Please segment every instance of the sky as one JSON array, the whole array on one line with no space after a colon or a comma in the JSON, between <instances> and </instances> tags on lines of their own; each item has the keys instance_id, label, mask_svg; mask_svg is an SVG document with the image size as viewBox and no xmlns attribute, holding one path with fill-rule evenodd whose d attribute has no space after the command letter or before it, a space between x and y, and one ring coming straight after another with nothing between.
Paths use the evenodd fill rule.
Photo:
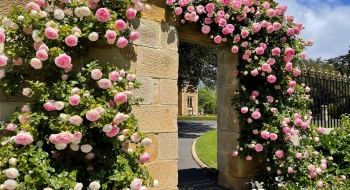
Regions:
<instances>
[{"instance_id":1,"label":"sky","mask_svg":"<svg viewBox=\"0 0 350 190\"><path fill-rule=\"evenodd\" d=\"M306 52L308 58L316 58L320 57L323 59L328 59L347 54L350 46L350 0L274 0L281 5L287 5L288 9L285 15L295 15L295 20L293 21L302 23L305 28L300 35L305 40L311 39L314 41L314 45L307 48Z\"/></svg>"}]
</instances>

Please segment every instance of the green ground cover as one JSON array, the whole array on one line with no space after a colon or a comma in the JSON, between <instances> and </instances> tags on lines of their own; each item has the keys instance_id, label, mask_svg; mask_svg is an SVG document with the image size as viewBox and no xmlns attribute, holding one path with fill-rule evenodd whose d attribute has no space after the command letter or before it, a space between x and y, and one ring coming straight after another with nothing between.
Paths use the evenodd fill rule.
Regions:
<instances>
[{"instance_id":1,"label":"green ground cover","mask_svg":"<svg viewBox=\"0 0 350 190\"><path fill-rule=\"evenodd\" d=\"M205 134L198 138L195 145L195 149L198 157L207 165L212 168L218 169L217 162L217 130L213 130Z\"/></svg>"}]
</instances>

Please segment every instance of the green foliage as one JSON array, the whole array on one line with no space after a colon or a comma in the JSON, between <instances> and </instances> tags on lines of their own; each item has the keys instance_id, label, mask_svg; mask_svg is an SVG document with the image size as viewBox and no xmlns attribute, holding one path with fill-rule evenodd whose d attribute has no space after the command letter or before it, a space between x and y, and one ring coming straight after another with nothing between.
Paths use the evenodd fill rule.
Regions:
<instances>
[{"instance_id":1,"label":"green foliage","mask_svg":"<svg viewBox=\"0 0 350 190\"><path fill-rule=\"evenodd\" d=\"M199 110L203 109L205 114L215 114L217 109L216 107L217 98L216 91L211 89L207 87L203 87L198 90L198 105Z\"/></svg>"},{"instance_id":2,"label":"green foliage","mask_svg":"<svg viewBox=\"0 0 350 190\"><path fill-rule=\"evenodd\" d=\"M209 132L199 137L196 141L195 148L197 156L199 157L201 161L202 161L207 165L212 168L218 169L217 162L217 130L214 130Z\"/></svg>"},{"instance_id":3,"label":"green foliage","mask_svg":"<svg viewBox=\"0 0 350 190\"><path fill-rule=\"evenodd\" d=\"M347 54L343 55L333 58L326 60L327 63L331 65L338 71L342 74L340 75L345 75L349 76L350 74L350 67L349 69L350 61L350 49Z\"/></svg>"}]
</instances>

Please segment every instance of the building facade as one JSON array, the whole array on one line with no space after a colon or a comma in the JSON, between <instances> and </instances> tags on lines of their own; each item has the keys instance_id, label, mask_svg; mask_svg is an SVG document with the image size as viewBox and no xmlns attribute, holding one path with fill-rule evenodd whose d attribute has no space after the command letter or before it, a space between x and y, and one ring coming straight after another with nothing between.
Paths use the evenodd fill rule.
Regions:
<instances>
[{"instance_id":1,"label":"building facade","mask_svg":"<svg viewBox=\"0 0 350 190\"><path fill-rule=\"evenodd\" d=\"M187 86L186 86L179 92L178 93L178 115L181 116L186 116L197 115L199 114L198 107L198 90L197 90L194 92L187 92Z\"/></svg>"}]
</instances>

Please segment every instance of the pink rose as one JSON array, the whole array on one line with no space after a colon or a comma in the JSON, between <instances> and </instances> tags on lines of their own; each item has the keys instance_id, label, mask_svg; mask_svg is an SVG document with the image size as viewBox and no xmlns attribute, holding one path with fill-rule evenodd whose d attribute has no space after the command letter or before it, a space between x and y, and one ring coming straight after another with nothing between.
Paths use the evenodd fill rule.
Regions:
<instances>
[{"instance_id":1,"label":"pink rose","mask_svg":"<svg viewBox=\"0 0 350 190\"><path fill-rule=\"evenodd\" d=\"M46 102L43 106L45 109L45 110L49 111L53 111L56 110L54 101L50 101Z\"/></svg>"},{"instance_id":2,"label":"pink rose","mask_svg":"<svg viewBox=\"0 0 350 190\"><path fill-rule=\"evenodd\" d=\"M241 33L242 38L246 38L249 34L249 31L247 30L242 30Z\"/></svg>"},{"instance_id":3,"label":"pink rose","mask_svg":"<svg viewBox=\"0 0 350 190\"><path fill-rule=\"evenodd\" d=\"M131 41L134 41L138 39L140 35L139 32L135 31L134 31L130 33L129 38Z\"/></svg>"},{"instance_id":4,"label":"pink rose","mask_svg":"<svg viewBox=\"0 0 350 190\"><path fill-rule=\"evenodd\" d=\"M271 103L275 100L274 99L272 96L268 96L266 97L268 102Z\"/></svg>"},{"instance_id":5,"label":"pink rose","mask_svg":"<svg viewBox=\"0 0 350 190\"><path fill-rule=\"evenodd\" d=\"M114 137L115 136L119 133L120 129L120 128L114 125L111 130L112 131L110 131L105 134L109 137Z\"/></svg>"},{"instance_id":6,"label":"pink rose","mask_svg":"<svg viewBox=\"0 0 350 190\"><path fill-rule=\"evenodd\" d=\"M298 159L302 159L302 154L300 153L296 153L296 158Z\"/></svg>"},{"instance_id":7,"label":"pink rose","mask_svg":"<svg viewBox=\"0 0 350 190\"><path fill-rule=\"evenodd\" d=\"M283 26L279 23L278 22L274 22L273 25L274 31L279 31L281 28Z\"/></svg>"},{"instance_id":8,"label":"pink rose","mask_svg":"<svg viewBox=\"0 0 350 190\"><path fill-rule=\"evenodd\" d=\"M120 19L116 21L115 24L117 30L120 31L124 30L126 27L126 23L122 20Z\"/></svg>"},{"instance_id":9,"label":"pink rose","mask_svg":"<svg viewBox=\"0 0 350 190\"><path fill-rule=\"evenodd\" d=\"M87 153L91 152L93 148L90 144L83 144L85 145L81 145L80 148L82 152Z\"/></svg>"},{"instance_id":10,"label":"pink rose","mask_svg":"<svg viewBox=\"0 0 350 190\"><path fill-rule=\"evenodd\" d=\"M294 81L290 81L289 84L290 87L293 88L296 86L296 82Z\"/></svg>"},{"instance_id":11,"label":"pink rose","mask_svg":"<svg viewBox=\"0 0 350 190\"><path fill-rule=\"evenodd\" d=\"M211 28L211 27L207 25L203 25L201 29L202 33L204 34L208 34L210 32Z\"/></svg>"},{"instance_id":12,"label":"pink rose","mask_svg":"<svg viewBox=\"0 0 350 190\"><path fill-rule=\"evenodd\" d=\"M256 129L254 129L253 132L253 134L256 134L254 135L258 134L258 130Z\"/></svg>"},{"instance_id":13,"label":"pink rose","mask_svg":"<svg viewBox=\"0 0 350 190\"><path fill-rule=\"evenodd\" d=\"M117 32L108 29L106 32L105 37L106 37L109 44L113 44L115 42L117 34L115 33Z\"/></svg>"},{"instance_id":14,"label":"pink rose","mask_svg":"<svg viewBox=\"0 0 350 190\"><path fill-rule=\"evenodd\" d=\"M238 35L234 36L234 40L235 42L239 42L240 41L240 37L241 36Z\"/></svg>"},{"instance_id":15,"label":"pink rose","mask_svg":"<svg viewBox=\"0 0 350 190\"><path fill-rule=\"evenodd\" d=\"M140 156L140 161L141 163L145 163L149 161L150 159L150 157L148 153L144 153L144 154Z\"/></svg>"},{"instance_id":16,"label":"pink rose","mask_svg":"<svg viewBox=\"0 0 350 190\"><path fill-rule=\"evenodd\" d=\"M7 131L14 131L17 126L16 124L11 123L7 125L6 128Z\"/></svg>"},{"instance_id":17,"label":"pink rose","mask_svg":"<svg viewBox=\"0 0 350 190\"><path fill-rule=\"evenodd\" d=\"M5 170L5 175L6 173L7 178L14 179L18 177L19 173L17 169L15 168L9 168Z\"/></svg>"},{"instance_id":18,"label":"pink rose","mask_svg":"<svg viewBox=\"0 0 350 190\"><path fill-rule=\"evenodd\" d=\"M255 48L256 54L261 55L264 53L264 48L260 47L258 47L256 49Z\"/></svg>"},{"instance_id":19,"label":"pink rose","mask_svg":"<svg viewBox=\"0 0 350 190\"><path fill-rule=\"evenodd\" d=\"M269 138L274 141L275 140L278 138L278 135L274 133L270 133L270 134Z\"/></svg>"},{"instance_id":20,"label":"pink rose","mask_svg":"<svg viewBox=\"0 0 350 190\"><path fill-rule=\"evenodd\" d=\"M288 88L287 90L287 94L290 95L294 93L294 89L292 88Z\"/></svg>"},{"instance_id":21,"label":"pink rose","mask_svg":"<svg viewBox=\"0 0 350 190\"><path fill-rule=\"evenodd\" d=\"M300 55L300 57L304 59L305 57L306 59L306 53L304 52L302 52L298 55Z\"/></svg>"},{"instance_id":22,"label":"pink rose","mask_svg":"<svg viewBox=\"0 0 350 190\"><path fill-rule=\"evenodd\" d=\"M318 127L317 132L320 134L324 134L325 132L325 128L321 127Z\"/></svg>"},{"instance_id":23,"label":"pink rose","mask_svg":"<svg viewBox=\"0 0 350 190\"><path fill-rule=\"evenodd\" d=\"M126 17L131 20L132 19L134 19L136 15L137 11L132 8L128 8L130 9L127 9L126 13Z\"/></svg>"},{"instance_id":24,"label":"pink rose","mask_svg":"<svg viewBox=\"0 0 350 190\"><path fill-rule=\"evenodd\" d=\"M137 178L136 178L131 182L130 186L131 190L140 190L142 185L142 180Z\"/></svg>"},{"instance_id":25,"label":"pink rose","mask_svg":"<svg viewBox=\"0 0 350 190\"><path fill-rule=\"evenodd\" d=\"M248 118L247 121L248 123L252 123L254 121L250 118Z\"/></svg>"},{"instance_id":26,"label":"pink rose","mask_svg":"<svg viewBox=\"0 0 350 190\"><path fill-rule=\"evenodd\" d=\"M6 38L6 34L5 36L4 32L0 31L0 43L4 43Z\"/></svg>"},{"instance_id":27,"label":"pink rose","mask_svg":"<svg viewBox=\"0 0 350 190\"><path fill-rule=\"evenodd\" d=\"M256 97L259 96L259 92L255 90L253 92L252 90L252 95Z\"/></svg>"},{"instance_id":28,"label":"pink rose","mask_svg":"<svg viewBox=\"0 0 350 190\"><path fill-rule=\"evenodd\" d=\"M255 23L252 25L252 29L254 33L255 33L259 32L261 28L261 24L259 23Z\"/></svg>"},{"instance_id":29,"label":"pink rose","mask_svg":"<svg viewBox=\"0 0 350 190\"><path fill-rule=\"evenodd\" d=\"M178 15L182 14L183 11L181 7L176 7L175 10L175 14Z\"/></svg>"},{"instance_id":30,"label":"pink rose","mask_svg":"<svg viewBox=\"0 0 350 190\"><path fill-rule=\"evenodd\" d=\"M240 73L236 70L234 70L233 72L232 70L232 75L236 76Z\"/></svg>"},{"instance_id":31,"label":"pink rose","mask_svg":"<svg viewBox=\"0 0 350 190\"><path fill-rule=\"evenodd\" d=\"M257 152L261 152L263 149L263 145L259 144L257 144L255 145L255 149Z\"/></svg>"},{"instance_id":32,"label":"pink rose","mask_svg":"<svg viewBox=\"0 0 350 190\"><path fill-rule=\"evenodd\" d=\"M295 77L300 75L301 73L302 72L298 69L295 69L293 72L293 76L295 76Z\"/></svg>"},{"instance_id":33,"label":"pink rose","mask_svg":"<svg viewBox=\"0 0 350 190\"><path fill-rule=\"evenodd\" d=\"M108 79L100 79L98 82L98 86L103 89L107 89L112 87L112 82Z\"/></svg>"},{"instance_id":34,"label":"pink rose","mask_svg":"<svg viewBox=\"0 0 350 190\"><path fill-rule=\"evenodd\" d=\"M53 40L57 39L59 36L59 35L55 29L51 27L49 27L45 29L45 36L50 39Z\"/></svg>"},{"instance_id":35,"label":"pink rose","mask_svg":"<svg viewBox=\"0 0 350 190\"><path fill-rule=\"evenodd\" d=\"M275 47L276 48L272 49L272 55L279 55L281 50L279 49L281 48Z\"/></svg>"},{"instance_id":36,"label":"pink rose","mask_svg":"<svg viewBox=\"0 0 350 190\"><path fill-rule=\"evenodd\" d=\"M94 2L97 0L88 0L87 3L88 3L88 7L91 9L96 9L98 7L98 3Z\"/></svg>"},{"instance_id":37,"label":"pink rose","mask_svg":"<svg viewBox=\"0 0 350 190\"><path fill-rule=\"evenodd\" d=\"M34 10L38 12L42 11L41 10L40 7L37 3L31 2L26 5L26 11L28 12L32 12L30 11Z\"/></svg>"},{"instance_id":38,"label":"pink rose","mask_svg":"<svg viewBox=\"0 0 350 190\"><path fill-rule=\"evenodd\" d=\"M270 75L267 77L267 81L270 83L275 83L277 79L274 75Z\"/></svg>"},{"instance_id":39,"label":"pink rose","mask_svg":"<svg viewBox=\"0 0 350 190\"><path fill-rule=\"evenodd\" d=\"M251 116L253 117L251 118L258 119L262 116L261 115L259 111L254 111Z\"/></svg>"},{"instance_id":40,"label":"pink rose","mask_svg":"<svg viewBox=\"0 0 350 190\"><path fill-rule=\"evenodd\" d=\"M32 58L30 62L30 65L35 69L41 69L43 65L42 64L41 60L40 60L36 58Z\"/></svg>"},{"instance_id":41,"label":"pink rose","mask_svg":"<svg viewBox=\"0 0 350 190\"><path fill-rule=\"evenodd\" d=\"M100 114L96 109L93 109L89 110L86 114L86 118L90 121L96 121L100 118Z\"/></svg>"},{"instance_id":42,"label":"pink rose","mask_svg":"<svg viewBox=\"0 0 350 190\"><path fill-rule=\"evenodd\" d=\"M56 139L55 139L57 143L55 144L68 144L72 142L73 140L74 135L70 133L62 132L64 133L61 133L57 134Z\"/></svg>"},{"instance_id":43,"label":"pink rose","mask_svg":"<svg viewBox=\"0 0 350 190\"><path fill-rule=\"evenodd\" d=\"M117 81L119 78L119 73L116 71L112 71L109 75L109 79L112 81Z\"/></svg>"},{"instance_id":44,"label":"pink rose","mask_svg":"<svg viewBox=\"0 0 350 190\"><path fill-rule=\"evenodd\" d=\"M96 12L96 14L95 14L98 21L102 22L106 22L110 19L110 15L109 11L105 8L99 8Z\"/></svg>"},{"instance_id":45,"label":"pink rose","mask_svg":"<svg viewBox=\"0 0 350 190\"><path fill-rule=\"evenodd\" d=\"M127 101L127 97L125 93L119 92L114 96L114 101L117 103L123 104L124 103Z\"/></svg>"},{"instance_id":46,"label":"pink rose","mask_svg":"<svg viewBox=\"0 0 350 190\"><path fill-rule=\"evenodd\" d=\"M18 66L21 65L22 65L22 58L18 58L20 59L15 60L17 59L13 59L13 64Z\"/></svg>"},{"instance_id":47,"label":"pink rose","mask_svg":"<svg viewBox=\"0 0 350 190\"><path fill-rule=\"evenodd\" d=\"M288 167L287 170L288 173L294 173L294 169L292 167Z\"/></svg>"},{"instance_id":48,"label":"pink rose","mask_svg":"<svg viewBox=\"0 0 350 190\"><path fill-rule=\"evenodd\" d=\"M262 131L261 133L261 137L264 139L268 139L270 137L270 133L267 131Z\"/></svg>"},{"instance_id":49,"label":"pink rose","mask_svg":"<svg viewBox=\"0 0 350 190\"><path fill-rule=\"evenodd\" d=\"M271 17L275 16L275 10L273 9L268 9L266 13L268 17L273 18Z\"/></svg>"},{"instance_id":50,"label":"pink rose","mask_svg":"<svg viewBox=\"0 0 350 190\"><path fill-rule=\"evenodd\" d=\"M233 53L237 53L239 49L238 46L234 45L233 47L232 45L231 52Z\"/></svg>"},{"instance_id":51,"label":"pink rose","mask_svg":"<svg viewBox=\"0 0 350 190\"><path fill-rule=\"evenodd\" d=\"M70 96L69 101L70 105L75 106L79 104L80 102L80 96L76 94L72 96Z\"/></svg>"},{"instance_id":52,"label":"pink rose","mask_svg":"<svg viewBox=\"0 0 350 190\"><path fill-rule=\"evenodd\" d=\"M40 50L36 52L36 56L39 60L44 61L48 59L48 56L47 51L42 49L43 50Z\"/></svg>"},{"instance_id":53,"label":"pink rose","mask_svg":"<svg viewBox=\"0 0 350 190\"><path fill-rule=\"evenodd\" d=\"M100 80L98 79L102 78L102 73L100 69L93 69L91 72L91 78L95 80Z\"/></svg>"},{"instance_id":54,"label":"pink rose","mask_svg":"<svg viewBox=\"0 0 350 190\"><path fill-rule=\"evenodd\" d=\"M29 96L29 95L31 91L31 89L29 88L23 88L22 94L25 96Z\"/></svg>"},{"instance_id":55,"label":"pink rose","mask_svg":"<svg viewBox=\"0 0 350 190\"><path fill-rule=\"evenodd\" d=\"M222 37L219 35L218 35L214 37L214 42L218 44L222 42Z\"/></svg>"},{"instance_id":56,"label":"pink rose","mask_svg":"<svg viewBox=\"0 0 350 190\"><path fill-rule=\"evenodd\" d=\"M70 35L65 38L65 42L68 46L72 47L77 45L78 41L78 38L77 37L73 35Z\"/></svg>"},{"instance_id":57,"label":"pink rose","mask_svg":"<svg viewBox=\"0 0 350 190\"><path fill-rule=\"evenodd\" d=\"M285 70L291 72L293 70L293 66L291 62L290 62L286 63L286 65Z\"/></svg>"},{"instance_id":58,"label":"pink rose","mask_svg":"<svg viewBox=\"0 0 350 190\"><path fill-rule=\"evenodd\" d=\"M246 156L246 160L249 161L253 160L252 159L252 157L250 156Z\"/></svg>"},{"instance_id":59,"label":"pink rose","mask_svg":"<svg viewBox=\"0 0 350 190\"><path fill-rule=\"evenodd\" d=\"M68 68L71 64L71 57L65 54L60 54L59 56L55 58L55 62L56 66L60 67L61 68Z\"/></svg>"},{"instance_id":60,"label":"pink rose","mask_svg":"<svg viewBox=\"0 0 350 190\"><path fill-rule=\"evenodd\" d=\"M255 69L251 71L251 73L253 76L257 76L259 72Z\"/></svg>"},{"instance_id":61,"label":"pink rose","mask_svg":"<svg viewBox=\"0 0 350 190\"><path fill-rule=\"evenodd\" d=\"M318 181L316 185L318 188L322 188L324 185L322 181Z\"/></svg>"},{"instance_id":62,"label":"pink rose","mask_svg":"<svg viewBox=\"0 0 350 190\"><path fill-rule=\"evenodd\" d=\"M265 8L263 9L267 9L266 10L270 8L270 4L267 2L265 2L261 5Z\"/></svg>"},{"instance_id":63,"label":"pink rose","mask_svg":"<svg viewBox=\"0 0 350 190\"><path fill-rule=\"evenodd\" d=\"M286 32L287 36L291 36L294 35L294 28L288 28Z\"/></svg>"},{"instance_id":64,"label":"pink rose","mask_svg":"<svg viewBox=\"0 0 350 190\"><path fill-rule=\"evenodd\" d=\"M285 55L288 56L293 56L295 53L294 49L290 48L286 48L285 51Z\"/></svg>"},{"instance_id":65,"label":"pink rose","mask_svg":"<svg viewBox=\"0 0 350 190\"><path fill-rule=\"evenodd\" d=\"M266 63L264 65L263 63L261 70L262 68L262 72L263 71L270 73L272 70L270 65Z\"/></svg>"},{"instance_id":66,"label":"pink rose","mask_svg":"<svg viewBox=\"0 0 350 190\"><path fill-rule=\"evenodd\" d=\"M278 158L280 158L284 157L284 152L282 150L278 150L275 152L275 156Z\"/></svg>"},{"instance_id":67,"label":"pink rose","mask_svg":"<svg viewBox=\"0 0 350 190\"><path fill-rule=\"evenodd\" d=\"M117 41L117 47L122 48L126 47L128 44L128 40L124 37L119 37Z\"/></svg>"},{"instance_id":68,"label":"pink rose","mask_svg":"<svg viewBox=\"0 0 350 190\"><path fill-rule=\"evenodd\" d=\"M27 145L32 143L33 142L33 138L30 133L25 132L21 131L20 132L19 131L15 137L14 135L14 142L19 145Z\"/></svg>"},{"instance_id":69,"label":"pink rose","mask_svg":"<svg viewBox=\"0 0 350 190\"><path fill-rule=\"evenodd\" d=\"M241 109L241 113L245 114L246 113L248 112L248 107L242 107Z\"/></svg>"},{"instance_id":70,"label":"pink rose","mask_svg":"<svg viewBox=\"0 0 350 190\"><path fill-rule=\"evenodd\" d=\"M89 153L84 157L89 160L93 159L95 155L93 155L95 154L91 152Z\"/></svg>"},{"instance_id":71,"label":"pink rose","mask_svg":"<svg viewBox=\"0 0 350 190\"><path fill-rule=\"evenodd\" d=\"M232 157L233 155L234 157L238 155L238 152L237 151L233 151L232 153Z\"/></svg>"}]
</instances>

